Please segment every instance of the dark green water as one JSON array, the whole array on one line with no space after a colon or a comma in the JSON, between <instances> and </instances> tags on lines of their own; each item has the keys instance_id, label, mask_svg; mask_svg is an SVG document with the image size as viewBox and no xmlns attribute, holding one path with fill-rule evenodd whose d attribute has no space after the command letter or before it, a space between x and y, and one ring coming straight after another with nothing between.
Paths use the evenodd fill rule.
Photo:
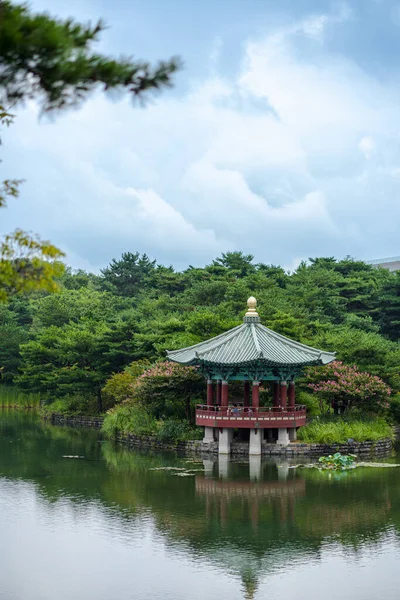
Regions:
<instances>
[{"instance_id":1,"label":"dark green water","mask_svg":"<svg viewBox=\"0 0 400 600\"><path fill-rule=\"evenodd\" d=\"M288 470L286 463L260 462L256 459L250 463L206 462L188 463L184 459L166 455L147 455L114 448L109 442L100 442L96 432L46 426L28 412L0 412L0 598L10 600L154 600L229 599L390 600L400 599L400 469L364 469L335 476L313 471ZM197 470L186 476L177 476L181 471L151 469L167 466ZM80 459L62 458L66 455L84 456Z\"/></svg>"}]
</instances>

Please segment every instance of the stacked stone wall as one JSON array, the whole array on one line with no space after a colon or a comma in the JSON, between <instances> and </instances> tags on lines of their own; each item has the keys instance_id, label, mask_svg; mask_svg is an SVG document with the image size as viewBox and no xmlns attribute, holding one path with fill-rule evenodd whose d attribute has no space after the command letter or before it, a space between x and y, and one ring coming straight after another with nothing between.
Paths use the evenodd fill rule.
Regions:
<instances>
[{"instance_id":1,"label":"stacked stone wall","mask_svg":"<svg viewBox=\"0 0 400 600\"><path fill-rule=\"evenodd\" d=\"M354 454L361 457L378 456L387 456L392 451L393 445L391 439L383 439L376 442L349 442L345 444L309 444L297 442L284 446L263 442L261 452L263 456L278 457L276 456L293 457L304 456L317 457L338 452L345 454ZM218 455L218 441L205 444L200 440L196 440L176 443L161 441L151 436L141 437L131 434L126 435L118 435L115 441L132 448L138 448L176 451L183 453L202 455ZM100 428L104 421L103 417L92 417L80 416L68 417L58 414L53 414L48 419L52 424L76 427L89 427ZM249 452L249 442L235 442L231 443L231 456L247 456ZM396 440L400 441L400 426L394 427Z\"/></svg>"}]
</instances>

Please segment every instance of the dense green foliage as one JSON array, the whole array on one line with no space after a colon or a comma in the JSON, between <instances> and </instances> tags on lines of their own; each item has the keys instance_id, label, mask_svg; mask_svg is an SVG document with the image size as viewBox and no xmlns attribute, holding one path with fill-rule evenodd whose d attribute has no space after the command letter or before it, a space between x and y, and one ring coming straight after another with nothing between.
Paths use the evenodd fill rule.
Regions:
<instances>
[{"instance_id":1,"label":"dense green foliage","mask_svg":"<svg viewBox=\"0 0 400 600\"><path fill-rule=\"evenodd\" d=\"M117 407L107 413L102 429L102 431L108 438L113 438L118 434L133 434L137 436L151 436L163 442L176 442L196 439L200 439L203 436L202 429L191 426L187 420L180 420L176 418L166 418L157 420L151 412L143 406L129 403L125 403Z\"/></svg>"},{"instance_id":2,"label":"dense green foliage","mask_svg":"<svg viewBox=\"0 0 400 600\"><path fill-rule=\"evenodd\" d=\"M388 323L400 317L399 280L397 274L352 260L316 259L302 265L292 274L278 267L255 263L251 257L237 251L223 255L202 268L190 267L182 272L163 266L143 255L128 253L115 260L98 275L67 269L59 280L61 291L56 294L37 293L13 298L0 312L0 328L3 332L0 353L3 381L15 384L26 392L40 393L44 403L57 400L79 412L83 400L103 411L121 403L124 407L121 419L131 418L125 400L132 406L140 404L155 421L177 419L193 422L194 403L205 398L204 380L197 373L157 362L165 360L165 351L197 343L241 323L248 296L255 294L263 323L276 331L322 349L336 351L346 370L371 374L361 378L364 386L360 403L352 396L349 408L375 413L381 411L388 385L392 390L389 411L393 422L399 419L397 396L400 391L400 348L396 328L392 331ZM325 371L319 368L313 377L298 383L298 401L307 404L311 416L329 411L331 399L308 387L309 383L321 384ZM368 393L368 385L377 383L376 377L380 378L378 395ZM265 387L263 402L268 403L269 386ZM389 290L394 290L389 304ZM74 404L74 395L81 399Z\"/></svg>"},{"instance_id":3,"label":"dense green foliage","mask_svg":"<svg viewBox=\"0 0 400 600\"><path fill-rule=\"evenodd\" d=\"M393 439L394 434L390 425L384 419L376 419L367 421L361 420L349 420L342 419L338 420L322 421L316 420L299 429L298 434L298 438L302 441L308 443L325 443L329 444L333 443L342 444L347 443L350 438L358 442L369 441L377 441L384 438L389 438Z\"/></svg>"},{"instance_id":4,"label":"dense green foliage","mask_svg":"<svg viewBox=\"0 0 400 600\"><path fill-rule=\"evenodd\" d=\"M142 363L132 363L122 373L112 376L103 390L114 394L115 401L123 403L116 406L106 414L103 431L107 436L113 436L118 433L134 433L138 435L152 435L163 441L173 440L178 441L199 437L201 429L194 429L194 414L196 402L201 402L205 391L205 382L203 376L193 367L183 367L177 364L166 361L147 368L141 375L136 374Z\"/></svg>"},{"instance_id":5,"label":"dense green foliage","mask_svg":"<svg viewBox=\"0 0 400 600\"><path fill-rule=\"evenodd\" d=\"M39 97L43 102L45 109L50 110L73 105L85 98L88 93L100 85L105 89L126 89L135 96L140 96L147 91L161 88L170 84L172 74L179 68L179 60L175 59L161 63L153 68L146 62L127 59L116 60L95 52L93 46L104 29L104 24L100 21L94 25L83 25L71 19L63 20L53 18L47 14L33 14L27 5L16 4L7 0L0 1L0 103L10 104L34 97Z\"/></svg>"}]
</instances>

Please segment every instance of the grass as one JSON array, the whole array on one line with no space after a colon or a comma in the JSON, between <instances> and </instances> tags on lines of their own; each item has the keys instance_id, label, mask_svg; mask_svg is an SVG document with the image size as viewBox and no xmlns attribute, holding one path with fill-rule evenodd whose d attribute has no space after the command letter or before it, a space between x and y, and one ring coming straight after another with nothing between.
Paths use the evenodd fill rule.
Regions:
<instances>
[{"instance_id":1,"label":"grass","mask_svg":"<svg viewBox=\"0 0 400 600\"><path fill-rule=\"evenodd\" d=\"M141 406L133 406L129 404L124 404L114 408L107 413L102 427L102 431L106 437L111 438L115 437L118 433L125 434L132 434L142 437L154 437L162 442L177 442L203 438L203 432L202 428L193 428L186 420L169 419L157 421L154 417Z\"/></svg>"},{"instance_id":2,"label":"grass","mask_svg":"<svg viewBox=\"0 0 400 600\"><path fill-rule=\"evenodd\" d=\"M49 417L53 414L60 414L66 416L93 416L98 414L97 405L97 399L89 394L72 394L52 401L51 403L43 403L41 407L41 415L45 417Z\"/></svg>"},{"instance_id":3,"label":"grass","mask_svg":"<svg viewBox=\"0 0 400 600\"><path fill-rule=\"evenodd\" d=\"M394 434L392 428L387 422L382 419L371 420L369 421L336 419L338 420L320 421L315 421L298 430L298 439L307 443L338 444L343 443L347 443L350 438L356 442L373 441L377 441L384 438L394 438Z\"/></svg>"},{"instance_id":4,"label":"grass","mask_svg":"<svg viewBox=\"0 0 400 600\"><path fill-rule=\"evenodd\" d=\"M157 424L154 418L145 410L126 404L124 404L115 408L107 413L102 427L102 431L106 437L112 438L119 433L126 434L134 434L140 436L155 435L157 428Z\"/></svg>"},{"instance_id":5,"label":"grass","mask_svg":"<svg viewBox=\"0 0 400 600\"><path fill-rule=\"evenodd\" d=\"M24 393L13 387L9 386L0 385L0 407L7 408L40 408L40 394L34 393Z\"/></svg>"}]
</instances>

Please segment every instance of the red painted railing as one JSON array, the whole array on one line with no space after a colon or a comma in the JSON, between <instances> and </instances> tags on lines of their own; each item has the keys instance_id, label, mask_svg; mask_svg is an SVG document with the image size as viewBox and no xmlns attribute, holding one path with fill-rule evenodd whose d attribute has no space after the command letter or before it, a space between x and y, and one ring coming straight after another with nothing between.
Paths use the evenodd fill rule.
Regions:
<instances>
[{"instance_id":1,"label":"red painted railing","mask_svg":"<svg viewBox=\"0 0 400 600\"><path fill-rule=\"evenodd\" d=\"M293 426L293 422L296 422L296 426L304 425L306 417L306 407L302 405L296 405L290 408L276 407L263 407L257 408L238 406L229 406L227 407L203 405L197 405L196 412L196 421L198 425L207 425L214 421L214 426L220 426L223 420L223 427L246 427L254 425L255 421L259 422L261 426L268 426L268 423L277 427Z\"/></svg>"},{"instance_id":2,"label":"red painted railing","mask_svg":"<svg viewBox=\"0 0 400 600\"><path fill-rule=\"evenodd\" d=\"M208 415L209 416L213 415L217 418L221 416L265 416L263 417L272 416L293 415L299 413L305 413L307 408L303 405L296 405L292 408L274 407L259 407L261 408L227 406L227 408L219 406L212 406L204 404L199 404L196 408L196 414Z\"/></svg>"}]
</instances>

